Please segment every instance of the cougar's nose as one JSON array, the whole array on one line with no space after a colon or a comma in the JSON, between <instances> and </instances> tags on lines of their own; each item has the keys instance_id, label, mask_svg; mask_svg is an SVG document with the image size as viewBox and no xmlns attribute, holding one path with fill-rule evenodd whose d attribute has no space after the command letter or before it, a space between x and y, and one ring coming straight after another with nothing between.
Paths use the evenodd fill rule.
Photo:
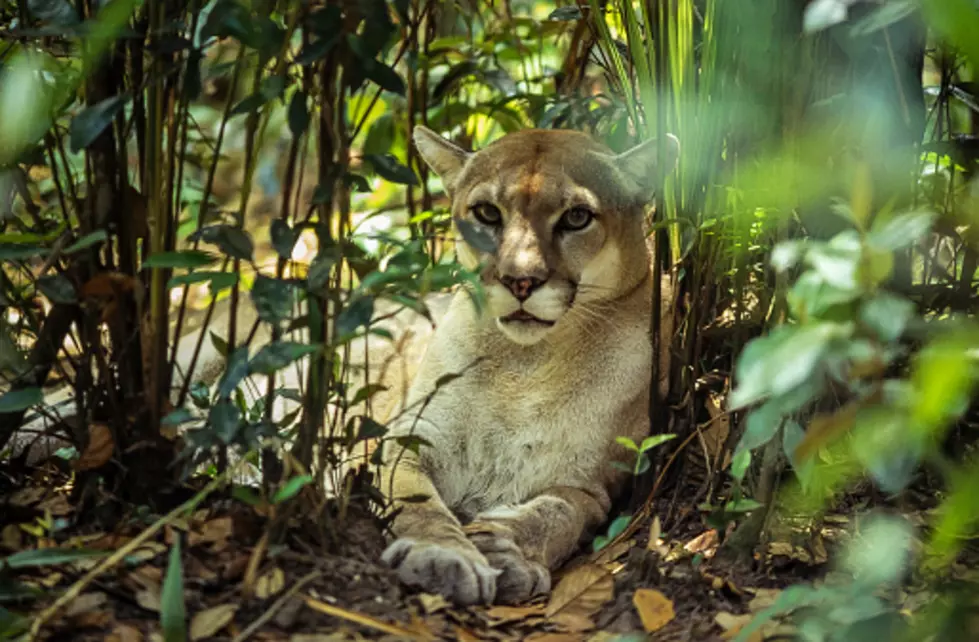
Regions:
<instances>
[{"instance_id":1,"label":"cougar's nose","mask_svg":"<svg viewBox=\"0 0 979 642\"><path fill-rule=\"evenodd\" d=\"M524 302L531 296L533 292L543 284L545 280L534 277L522 277L500 276L499 280L520 302Z\"/></svg>"}]
</instances>

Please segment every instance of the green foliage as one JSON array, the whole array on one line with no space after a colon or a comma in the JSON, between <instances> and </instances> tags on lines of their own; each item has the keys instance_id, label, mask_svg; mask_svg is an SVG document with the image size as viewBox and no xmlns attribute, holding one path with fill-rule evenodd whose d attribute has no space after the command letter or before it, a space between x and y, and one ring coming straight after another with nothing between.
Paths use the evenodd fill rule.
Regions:
<instances>
[{"instance_id":1,"label":"green foliage","mask_svg":"<svg viewBox=\"0 0 979 642\"><path fill-rule=\"evenodd\" d=\"M160 616L160 624L165 642L184 642L187 638L187 624L182 564L180 535L178 533L170 550L169 560L161 591Z\"/></svg>"}]
</instances>

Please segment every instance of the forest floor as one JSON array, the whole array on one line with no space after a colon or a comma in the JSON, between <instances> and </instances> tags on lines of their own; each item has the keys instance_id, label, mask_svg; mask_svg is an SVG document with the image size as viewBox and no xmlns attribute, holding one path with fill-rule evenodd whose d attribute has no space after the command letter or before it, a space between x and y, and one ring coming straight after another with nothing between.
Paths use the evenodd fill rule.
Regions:
<instances>
[{"instance_id":1,"label":"forest floor","mask_svg":"<svg viewBox=\"0 0 979 642\"><path fill-rule=\"evenodd\" d=\"M731 640L756 612L771 604L785 586L799 582L832 580L831 551L845 540L850 520L846 515L827 515L817 533L787 530L742 570L715 558L719 533L705 526L702 514L693 507L680 507L668 530L660 530L659 519L649 520L630 540L614 543L597 553L583 552L555 576L551 595L528 604L457 608L438 596L408 591L378 560L385 541L375 518L351 504L342 523L331 509L298 511L272 519L272 508L211 495L186 516L155 520L136 510L123 515L99 506L122 505L109 496L89 498L85 518L76 515L67 470L52 464L16 471L11 462L0 463L0 640L42 618L40 640L164 641L161 622L183 611L191 640L320 642L371 639L402 640L529 640L540 642L635 640ZM773 622L747 638L753 642L792 633L789 624ZM167 581L171 551L180 539L181 582ZM325 505L309 486L295 499ZM921 599L908 595L908 608ZM189 499L203 484L185 492ZM653 512L667 514L665 504Z\"/></svg>"}]
</instances>

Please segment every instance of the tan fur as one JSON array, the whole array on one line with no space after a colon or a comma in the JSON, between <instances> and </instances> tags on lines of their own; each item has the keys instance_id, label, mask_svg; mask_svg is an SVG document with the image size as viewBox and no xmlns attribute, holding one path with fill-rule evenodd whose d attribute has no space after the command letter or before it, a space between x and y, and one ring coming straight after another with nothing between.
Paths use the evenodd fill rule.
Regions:
<instances>
[{"instance_id":1,"label":"tan fur","mask_svg":"<svg viewBox=\"0 0 979 642\"><path fill-rule=\"evenodd\" d=\"M617 459L632 463L628 452L614 441L620 435L639 441L650 432L647 416L652 352L649 340L652 281L642 216L656 178L656 145L649 142L618 156L580 132L531 130L510 134L480 152L467 153L424 128L416 128L415 141L422 156L441 177L452 198L454 221L467 220L497 240L496 254L483 253L460 240L459 258L470 269L483 264L481 275L487 298L485 313L478 314L467 291L457 292L434 335L407 398L407 410L390 423L390 439L383 444L385 465L380 487L400 510L393 525L397 538L383 554L405 582L463 603L522 600L550 589L550 574L606 519L612 499L627 479L610 464ZM586 205L597 217L583 230L558 232L555 227L565 211ZM503 214L497 227L480 224L469 209L478 202L494 204ZM503 282L530 277L544 281L522 304ZM520 309L548 323L500 320ZM677 143L671 136L666 145L668 170L675 162ZM415 450L403 448L408 434L425 440Z\"/></svg>"}]
</instances>

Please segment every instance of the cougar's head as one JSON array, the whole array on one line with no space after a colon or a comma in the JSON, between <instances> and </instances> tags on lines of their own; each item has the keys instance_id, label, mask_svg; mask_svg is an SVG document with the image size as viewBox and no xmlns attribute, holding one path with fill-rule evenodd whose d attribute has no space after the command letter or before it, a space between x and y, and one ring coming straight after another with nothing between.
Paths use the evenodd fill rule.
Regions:
<instances>
[{"instance_id":1,"label":"cougar's head","mask_svg":"<svg viewBox=\"0 0 979 642\"><path fill-rule=\"evenodd\" d=\"M526 130L510 134L479 151L469 153L424 127L416 127L413 138L422 157L441 178L451 198L460 261L471 270L483 264L482 278L486 287L488 309L507 338L521 344L537 343L576 310L584 316L608 313L602 302L614 301L639 285L649 272L642 213L654 194L658 152L656 141L648 141L618 156L583 133L564 130ZM665 168L671 171L680 148L675 137L669 136L665 146Z\"/></svg>"}]
</instances>

